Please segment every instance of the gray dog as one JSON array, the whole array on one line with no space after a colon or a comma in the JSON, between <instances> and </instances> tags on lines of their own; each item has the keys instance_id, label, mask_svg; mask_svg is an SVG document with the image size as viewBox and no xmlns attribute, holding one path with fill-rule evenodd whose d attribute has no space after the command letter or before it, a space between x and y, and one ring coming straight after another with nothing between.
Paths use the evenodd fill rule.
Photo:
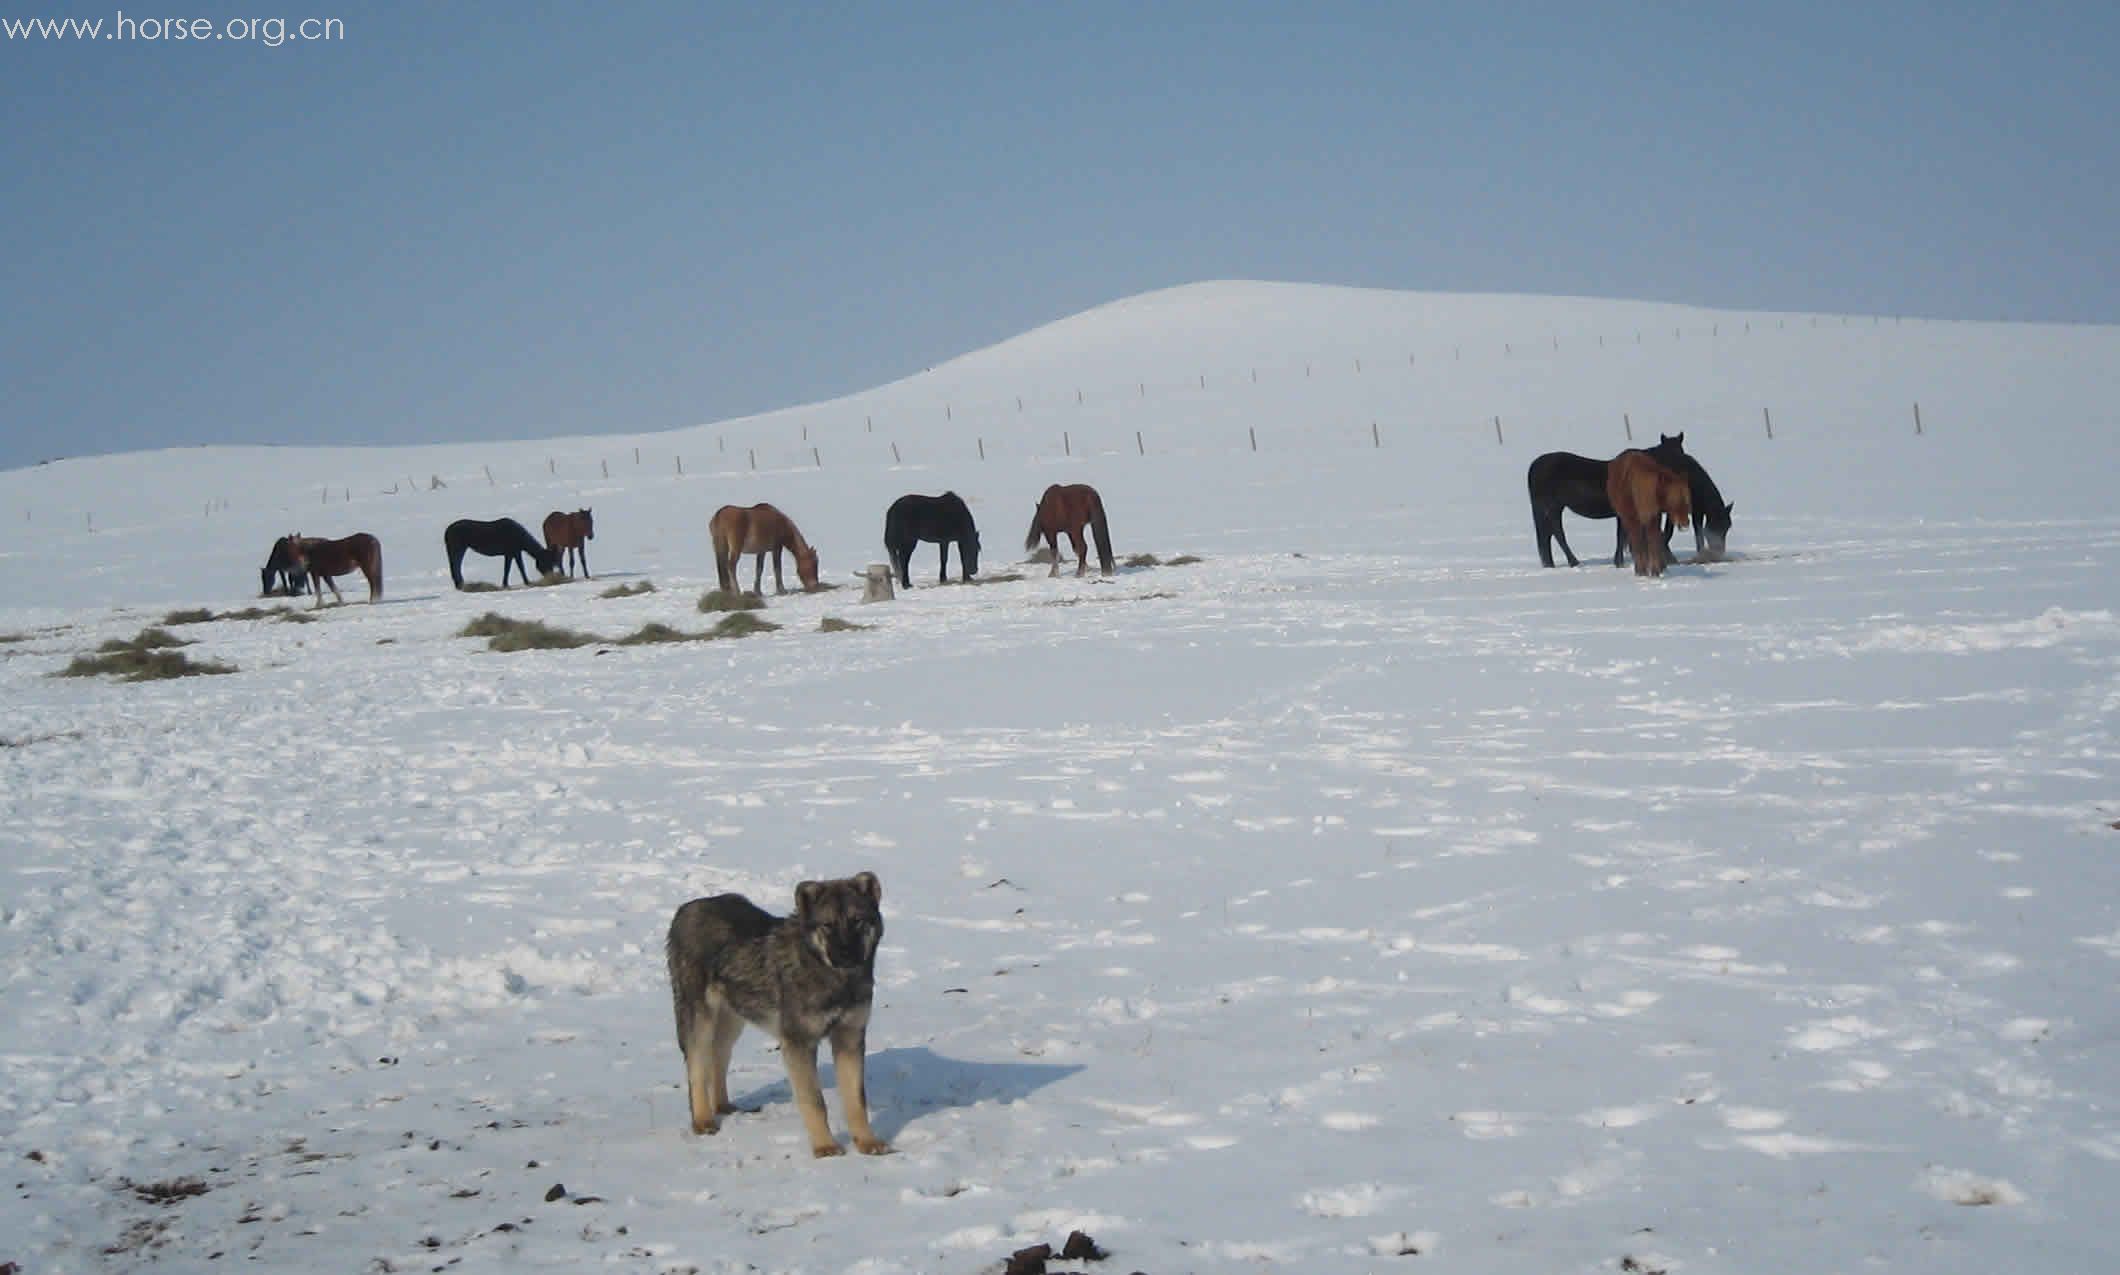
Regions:
<instances>
[{"instance_id":1,"label":"gray dog","mask_svg":"<svg viewBox=\"0 0 2120 1275\"><path fill-rule=\"evenodd\" d=\"M873 998L875 952L884 928L880 910L880 882L866 871L849 878L802 882L795 889L795 915L777 918L736 893L692 900L677 909L665 947L676 1014L677 1039L685 1060L693 1132L717 1133L720 1115L736 1111L728 1096L727 1073L733 1048L746 1020L777 1036L795 1099L816 1157L844 1154L829 1127L816 1064L817 1042L829 1037L846 1120L855 1148L870 1156L890 1151L869 1125L864 1076L866 1033Z\"/></svg>"}]
</instances>

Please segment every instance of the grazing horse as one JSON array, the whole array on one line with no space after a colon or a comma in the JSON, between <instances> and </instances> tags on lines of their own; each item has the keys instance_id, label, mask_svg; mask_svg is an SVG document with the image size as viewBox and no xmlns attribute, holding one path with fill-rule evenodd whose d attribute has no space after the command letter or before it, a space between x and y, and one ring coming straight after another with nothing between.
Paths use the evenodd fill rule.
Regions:
<instances>
[{"instance_id":1,"label":"grazing horse","mask_svg":"<svg viewBox=\"0 0 2120 1275\"><path fill-rule=\"evenodd\" d=\"M976 575L980 542L973 517L964 501L951 490L939 496L908 494L893 502L887 513L884 537L889 558L904 588L911 589L910 556L919 541L939 542L941 549L941 581L946 583L950 543L958 544L962 577L966 582Z\"/></svg>"},{"instance_id":2,"label":"grazing horse","mask_svg":"<svg viewBox=\"0 0 2120 1275\"><path fill-rule=\"evenodd\" d=\"M1586 518L1602 519L1615 517L1606 493L1608 463L1567 452L1550 452L1537 457L1528 468L1527 483L1541 565L1553 567L1552 542L1557 540L1571 567L1581 565L1565 538L1560 515L1564 509ZM1672 467L1684 456L1683 433L1675 436L1660 435L1660 442L1646 452L1659 463ZM1623 527L1616 538L1613 566L1622 565L1628 547Z\"/></svg>"},{"instance_id":3,"label":"grazing horse","mask_svg":"<svg viewBox=\"0 0 2120 1275\"><path fill-rule=\"evenodd\" d=\"M740 557L747 552L757 555L753 592L760 592L766 556L771 553L777 593L785 593L782 571L782 550L792 551L800 584L807 591L818 587L818 555L790 518L770 504L762 503L747 507L721 506L709 523L720 589L731 593L738 592L737 573Z\"/></svg>"},{"instance_id":4,"label":"grazing horse","mask_svg":"<svg viewBox=\"0 0 2120 1275\"><path fill-rule=\"evenodd\" d=\"M307 591L306 573L295 564L291 537L283 536L274 542L267 561L261 571L261 598L283 594L290 597L298 596Z\"/></svg>"},{"instance_id":5,"label":"grazing horse","mask_svg":"<svg viewBox=\"0 0 2120 1275\"><path fill-rule=\"evenodd\" d=\"M1721 559L1725 554L1727 536L1731 527L1734 504L1725 502L1718 488L1699 461L1689 454L1685 454L1664 463L1687 479L1692 510L1692 528L1697 559ZM1678 527L1678 523L1666 519L1662 536L1668 558L1668 547Z\"/></svg>"},{"instance_id":6,"label":"grazing horse","mask_svg":"<svg viewBox=\"0 0 2120 1275\"><path fill-rule=\"evenodd\" d=\"M1087 563L1084 529L1086 523L1093 533L1103 575L1111 575L1115 569L1105 511L1099 493L1087 484L1054 485L1046 489L1035 511L1025 542L1026 551L1034 549L1041 538L1045 540L1052 559L1049 577L1058 574L1058 536L1063 532L1069 537L1078 565L1077 576L1084 575Z\"/></svg>"},{"instance_id":7,"label":"grazing horse","mask_svg":"<svg viewBox=\"0 0 2120 1275\"><path fill-rule=\"evenodd\" d=\"M1693 516L1688 481L1680 473L1659 463L1645 450L1627 450L1608 463L1607 495L1634 558L1636 575L1660 576L1671 561L1669 550L1658 530L1659 517L1668 516L1675 525L1690 523Z\"/></svg>"},{"instance_id":8,"label":"grazing horse","mask_svg":"<svg viewBox=\"0 0 2120 1275\"><path fill-rule=\"evenodd\" d=\"M328 584L336 601L344 602L334 577L359 569L367 580L371 604L382 596L383 579L379 540L371 534L362 532L340 539L313 539L294 534L287 538L290 555L296 567L307 574L317 607L321 607L323 589Z\"/></svg>"},{"instance_id":9,"label":"grazing horse","mask_svg":"<svg viewBox=\"0 0 2120 1275\"><path fill-rule=\"evenodd\" d=\"M591 578L586 562L585 542L594 538L593 516L591 510L585 508L572 513L554 512L547 515L542 528L547 547L560 555L561 569L571 575L569 567L570 559L578 560L584 578Z\"/></svg>"},{"instance_id":10,"label":"grazing horse","mask_svg":"<svg viewBox=\"0 0 2120 1275\"><path fill-rule=\"evenodd\" d=\"M558 569L559 555L541 544L518 521L503 518L489 521L458 520L445 529L445 543L452 579L457 590L463 589L462 560L467 550L505 559L502 586L506 588L511 565L520 575L524 584L530 583L522 558L527 552L536 563L542 576Z\"/></svg>"}]
</instances>

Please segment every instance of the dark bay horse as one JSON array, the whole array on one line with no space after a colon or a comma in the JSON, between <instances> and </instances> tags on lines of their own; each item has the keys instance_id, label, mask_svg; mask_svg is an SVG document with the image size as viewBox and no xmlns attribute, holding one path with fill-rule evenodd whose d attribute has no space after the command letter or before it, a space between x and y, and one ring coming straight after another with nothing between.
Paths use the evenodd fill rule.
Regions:
<instances>
[{"instance_id":1,"label":"dark bay horse","mask_svg":"<svg viewBox=\"0 0 2120 1275\"><path fill-rule=\"evenodd\" d=\"M561 569L571 575L569 567L570 559L578 559L583 578L591 578L586 562L585 541L595 538L592 511L585 508L572 513L554 512L547 515L542 527L544 538L548 549L560 555Z\"/></svg>"},{"instance_id":2,"label":"dark bay horse","mask_svg":"<svg viewBox=\"0 0 2120 1275\"><path fill-rule=\"evenodd\" d=\"M1648 451L1627 450L1608 463L1607 495L1634 558L1636 575L1660 576L1671 561L1670 551L1658 529L1659 519L1667 516L1674 526L1692 522L1693 515L1687 478L1655 460Z\"/></svg>"},{"instance_id":3,"label":"dark bay horse","mask_svg":"<svg viewBox=\"0 0 2120 1275\"><path fill-rule=\"evenodd\" d=\"M462 561L467 549L483 555L504 558L502 587L506 588L511 565L520 575L524 584L530 583L522 558L526 553L536 562L542 576L558 570L559 555L538 542L520 523L510 518L487 521L465 519L454 522L445 529L445 543L452 579L457 590L463 589Z\"/></svg>"},{"instance_id":4,"label":"dark bay horse","mask_svg":"<svg viewBox=\"0 0 2120 1275\"><path fill-rule=\"evenodd\" d=\"M1084 530L1085 523L1093 532L1102 574L1111 575L1115 569L1105 511L1099 493L1087 484L1054 485L1046 489L1034 513L1024 546L1026 550L1034 549L1042 537L1046 542L1052 561L1049 577L1058 574L1058 536L1064 532L1068 536L1078 564L1077 576L1084 575L1087 563Z\"/></svg>"},{"instance_id":5,"label":"dark bay horse","mask_svg":"<svg viewBox=\"0 0 2120 1275\"><path fill-rule=\"evenodd\" d=\"M976 575L980 542L973 517L964 501L951 490L939 496L908 494L894 501L887 513L884 537L889 558L904 587L910 589L910 556L919 541L939 542L941 549L941 580L946 583L949 547L954 541L959 549L962 578L967 581Z\"/></svg>"},{"instance_id":6,"label":"dark bay horse","mask_svg":"<svg viewBox=\"0 0 2120 1275\"><path fill-rule=\"evenodd\" d=\"M334 578L358 569L368 582L370 603L378 601L382 595L383 581L379 539L362 531L341 539L318 539L289 535L290 554L297 568L308 575L316 606L321 608L323 588L328 584L337 601L344 602Z\"/></svg>"},{"instance_id":7,"label":"dark bay horse","mask_svg":"<svg viewBox=\"0 0 2120 1275\"><path fill-rule=\"evenodd\" d=\"M1606 493L1608 462L1565 452L1550 452L1537 457L1528 468L1527 481L1541 565L1553 567L1552 542L1557 540L1571 567L1580 565L1565 537L1560 516L1563 509L1586 518L1603 519L1616 517ZM1658 445L1645 451L1659 463L1674 467L1684 455L1682 433L1675 436L1661 435ZM1613 566L1622 565L1628 546L1623 528L1616 537Z\"/></svg>"},{"instance_id":8,"label":"dark bay horse","mask_svg":"<svg viewBox=\"0 0 2120 1275\"><path fill-rule=\"evenodd\" d=\"M1718 488L1699 461L1689 454L1682 454L1673 461L1662 461L1687 479L1692 509L1692 528L1697 559L1720 559L1725 555L1727 536L1731 527L1734 504L1725 502ZM1662 537L1668 555L1668 547L1679 524L1666 520Z\"/></svg>"},{"instance_id":9,"label":"dark bay horse","mask_svg":"<svg viewBox=\"0 0 2120 1275\"><path fill-rule=\"evenodd\" d=\"M275 541L261 573L261 598L283 594L290 597L298 596L307 591L306 573L296 565L293 554L292 537L284 536Z\"/></svg>"},{"instance_id":10,"label":"dark bay horse","mask_svg":"<svg viewBox=\"0 0 2120 1275\"><path fill-rule=\"evenodd\" d=\"M814 590L818 584L818 555L789 517L770 504L762 503L747 507L722 506L711 519L709 527L720 589L732 593L738 592L737 571L742 554L756 554L753 592L760 592L766 556L771 554L777 593L785 593L782 570L782 551L793 552L799 582L805 590Z\"/></svg>"}]
</instances>

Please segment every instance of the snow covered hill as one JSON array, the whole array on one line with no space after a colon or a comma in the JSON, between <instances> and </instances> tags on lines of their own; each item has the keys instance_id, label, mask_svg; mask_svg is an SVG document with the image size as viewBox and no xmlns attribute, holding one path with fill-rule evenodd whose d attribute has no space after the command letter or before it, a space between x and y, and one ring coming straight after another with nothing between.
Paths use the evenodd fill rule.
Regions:
<instances>
[{"instance_id":1,"label":"snow covered hill","mask_svg":"<svg viewBox=\"0 0 2120 1275\"><path fill-rule=\"evenodd\" d=\"M2115 721L2120 721L2120 330L1717 311L1641 303L1214 282L1113 302L856 397L668 432L407 449L221 447L60 461L0 479L0 1122L0 1258L32 1271L271 1269L970 1272L1080 1227L1112 1251L1110 1271L2093 1270L2115 1260L2101 1206L2120 1190L2113 979L2120 940ZM711 1140L688 1134L660 944L678 903L728 889L785 911L797 880L867 868L882 877L886 921L868 1088L892 1157L812 1161L771 1044L755 1029L736 1048L737 1115ZM801 522L835 583L875 560L890 499L953 487L981 519L986 584L936 589L931 547L896 602L863 607L852 588L770 599L776 630L738 641L619 646L647 622L700 632L712 509L767 498ZM1732 558L1643 581L1604 566L1538 568L1522 480L1535 453L1614 451L1679 429L1737 506ZM243 609L273 536L360 531L384 541L384 603L169 626L235 673L132 684L49 674L182 608ZM594 582L480 595L451 590L439 538L448 520L595 508ZM1092 481L1107 496L1120 553L1203 558L1079 580L1017 561L1030 506L1050 481ZM458 632L488 610L596 635L578 649L497 653ZM1612 527L1569 519L1576 550L1596 562Z\"/></svg>"}]
</instances>

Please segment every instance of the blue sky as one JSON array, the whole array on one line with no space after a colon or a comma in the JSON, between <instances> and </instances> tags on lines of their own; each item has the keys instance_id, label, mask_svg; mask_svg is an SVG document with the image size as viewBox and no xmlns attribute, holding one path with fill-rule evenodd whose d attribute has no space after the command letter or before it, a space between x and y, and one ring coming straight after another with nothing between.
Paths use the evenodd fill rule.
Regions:
<instances>
[{"instance_id":1,"label":"blue sky","mask_svg":"<svg viewBox=\"0 0 2120 1275\"><path fill-rule=\"evenodd\" d=\"M215 442L422 442L669 428L860 390L1106 300L1179 282L1242 277L1399 288L1606 295L1745 307L2109 323L2120 321L2119 5L1184 5L359 5L297 0L282 15L342 19L341 42L0 41L0 468L66 455ZM0 1L0 16L114 18L109 8ZM156 16L244 17L274 6L185 0Z\"/></svg>"}]
</instances>

